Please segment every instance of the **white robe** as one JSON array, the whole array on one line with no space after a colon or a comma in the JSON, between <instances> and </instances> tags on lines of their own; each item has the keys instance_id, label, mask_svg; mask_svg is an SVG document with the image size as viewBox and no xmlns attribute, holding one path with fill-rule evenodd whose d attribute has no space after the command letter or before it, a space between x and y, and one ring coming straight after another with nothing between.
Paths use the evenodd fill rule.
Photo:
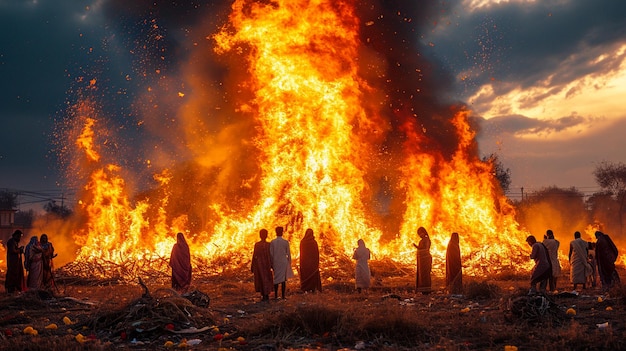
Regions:
<instances>
[{"instance_id":1,"label":"white robe","mask_svg":"<svg viewBox=\"0 0 626 351\"><path fill-rule=\"evenodd\" d=\"M585 284L587 281L587 277L591 275L592 271L591 266L587 262L587 242L580 238L578 238L570 242L572 250L570 261L570 279L571 283L576 284Z\"/></svg>"},{"instance_id":2,"label":"white robe","mask_svg":"<svg viewBox=\"0 0 626 351\"><path fill-rule=\"evenodd\" d=\"M289 241L286 240L281 237L277 237L270 242L270 254L273 272L274 272L274 276L273 283L276 284L286 282L288 278L292 278L294 275L291 265L291 257Z\"/></svg>"}]
</instances>

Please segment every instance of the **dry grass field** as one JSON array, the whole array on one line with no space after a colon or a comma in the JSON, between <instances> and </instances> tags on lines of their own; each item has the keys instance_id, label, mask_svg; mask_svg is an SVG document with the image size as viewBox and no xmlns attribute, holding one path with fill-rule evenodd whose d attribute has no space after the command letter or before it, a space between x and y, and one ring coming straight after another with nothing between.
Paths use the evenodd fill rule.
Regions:
<instances>
[{"instance_id":1,"label":"dry grass field","mask_svg":"<svg viewBox=\"0 0 626 351\"><path fill-rule=\"evenodd\" d=\"M395 270L392 274L378 268L374 286L368 292L356 293L350 271L325 272L324 292L312 294L299 292L297 278L288 282L287 299L261 302L248 273L225 272L219 275L193 277L196 295L183 297L168 288L166 279L146 279L144 288L137 282L103 281L57 276L59 290L52 296L30 292L15 296L3 295L0 301L0 349L7 350L281 350L515 350L626 350L626 289L619 287L603 295L598 288L572 294L564 276L560 285L562 292L553 295L528 297L526 275L510 274L488 279L464 276L464 295L447 295L443 289L441 277L434 277L432 293L424 295L413 292L413 276Z\"/></svg>"}]
</instances>

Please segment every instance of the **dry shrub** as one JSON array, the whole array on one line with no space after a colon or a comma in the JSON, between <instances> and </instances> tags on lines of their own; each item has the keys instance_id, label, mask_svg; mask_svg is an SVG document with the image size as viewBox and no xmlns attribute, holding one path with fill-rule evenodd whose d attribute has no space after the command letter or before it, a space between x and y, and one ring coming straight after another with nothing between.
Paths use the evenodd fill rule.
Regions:
<instances>
[{"instance_id":1,"label":"dry shrub","mask_svg":"<svg viewBox=\"0 0 626 351\"><path fill-rule=\"evenodd\" d=\"M471 281L464 286L465 296L466 298L471 300L486 299L490 299L494 298L498 296L500 290L498 286L494 284L491 284L485 281L479 282Z\"/></svg>"}]
</instances>

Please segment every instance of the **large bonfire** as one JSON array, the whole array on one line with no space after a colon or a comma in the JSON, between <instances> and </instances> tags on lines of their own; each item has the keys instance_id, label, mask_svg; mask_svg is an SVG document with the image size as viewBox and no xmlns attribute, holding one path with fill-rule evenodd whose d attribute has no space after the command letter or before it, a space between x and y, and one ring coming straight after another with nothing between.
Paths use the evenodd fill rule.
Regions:
<instances>
[{"instance_id":1,"label":"large bonfire","mask_svg":"<svg viewBox=\"0 0 626 351\"><path fill-rule=\"evenodd\" d=\"M389 55L392 40L413 49L398 33L382 38L375 36L389 31L389 20L412 26L410 18L398 12L392 20L381 15L376 5L361 9L355 0L287 0L263 1L235 0L227 23L204 39L180 70L181 89L147 85L144 95L136 99L144 114L138 125L164 138L153 146L128 145L116 138L96 97L100 83L95 79L85 84L81 96L71 109L71 126L66 133L72 161L68 174L82 186L73 236L80 249L76 262L87 264L142 262L166 262L178 231L186 234L194 256L206 262L236 266L246 263L261 228L283 227L297 259L297 246L307 228L313 228L327 262L352 253L358 239L364 239L376 259L386 258L406 265L415 261L416 228L424 226L431 235L435 260L442 260L450 234L458 231L469 270L527 262L524 233L515 223L513 210L499 188L492 165L479 159L468 111L461 106L424 106L423 68L411 57ZM153 186L142 184L119 156L140 159L153 174ZM221 67L219 83L204 73L210 64ZM174 118L164 111L169 101L178 103ZM111 145L117 146L114 158ZM100 274L114 274L109 269Z\"/></svg>"}]
</instances>

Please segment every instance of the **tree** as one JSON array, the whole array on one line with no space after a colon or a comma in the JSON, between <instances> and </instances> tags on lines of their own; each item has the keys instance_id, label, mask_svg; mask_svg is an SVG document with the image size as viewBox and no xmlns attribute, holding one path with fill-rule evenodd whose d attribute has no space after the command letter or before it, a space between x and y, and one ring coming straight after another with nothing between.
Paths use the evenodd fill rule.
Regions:
<instances>
[{"instance_id":1,"label":"tree","mask_svg":"<svg viewBox=\"0 0 626 351\"><path fill-rule=\"evenodd\" d=\"M483 161L492 164L493 168L494 176L498 181L500 185L503 192L508 192L511 182L511 173L509 168L505 168L501 161L499 159L498 154L493 153L488 156L483 158Z\"/></svg>"},{"instance_id":2,"label":"tree","mask_svg":"<svg viewBox=\"0 0 626 351\"><path fill-rule=\"evenodd\" d=\"M15 209L18 205L18 200L17 202L18 194L19 193L9 191L9 190L4 189L6 190L0 190L0 209L9 210Z\"/></svg>"},{"instance_id":3,"label":"tree","mask_svg":"<svg viewBox=\"0 0 626 351\"><path fill-rule=\"evenodd\" d=\"M58 205L57 206L56 201L52 200L50 201L44 205L44 209L48 214L52 214L55 215L60 218L64 219L72 215L72 210L67 207L68 206L62 205Z\"/></svg>"},{"instance_id":4,"label":"tree","mask_svg":"<svg viewBox=\"0 0 626 351\"><path fill-rule=\"evenodd\" d=\"M618 214L619 222L619 230L621 235L623 231L623 222L622 215L624 208L624 200L626 196L626 164L622 163L613 163L604 161L596 167L593 173L598 184L604 189L610 192L614 196L615 196L619 204L619 210Z\"/></svg>"}]
</instances>

